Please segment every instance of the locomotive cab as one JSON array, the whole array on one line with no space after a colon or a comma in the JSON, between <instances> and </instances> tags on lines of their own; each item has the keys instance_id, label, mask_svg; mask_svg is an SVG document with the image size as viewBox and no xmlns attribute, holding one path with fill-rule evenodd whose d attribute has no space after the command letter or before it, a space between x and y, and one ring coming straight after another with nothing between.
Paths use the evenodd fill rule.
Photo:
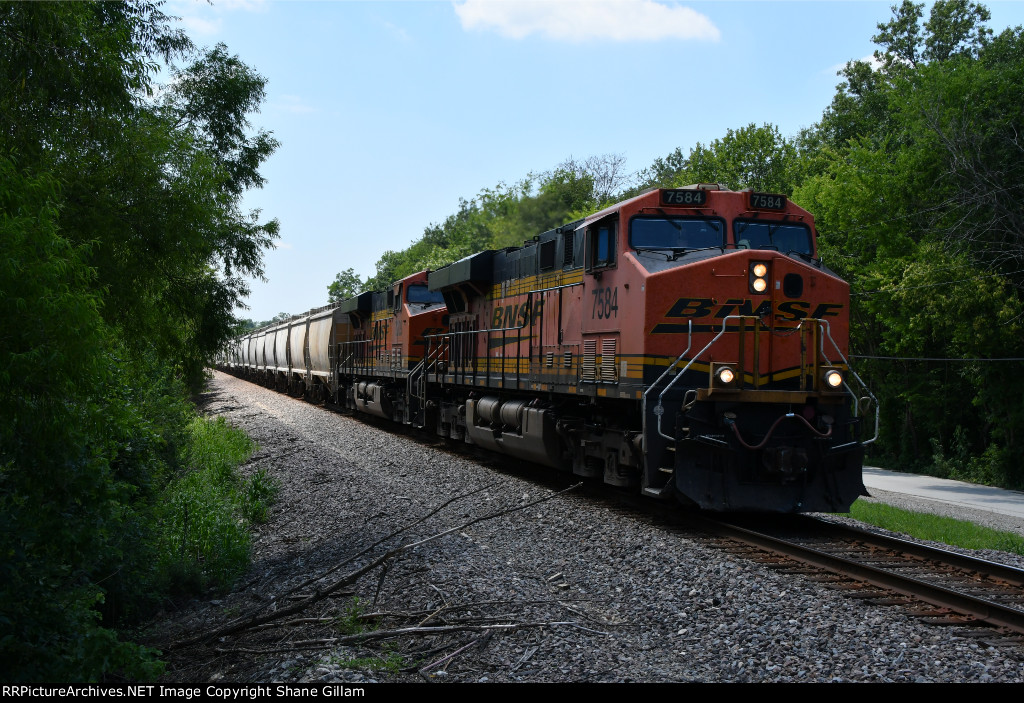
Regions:
<instances>
[{"instance_id":1,"label":"locomotive cab","mask_svg":"<svg viewBox=\"0 0 1024 703\"><path fill-rule=\"evenodd\" d=\"M848 285L817 260L813 218L781 195L707 189L684 208L639 208L630 221L630 254L647 272L646 352L653 363L644 396L645 492L658 495L673 491L684 501L708 510L843 511L864 491L861 474L864 446L862 421L853 387L860 382L847 365L849 298ZM663 205L689 197L686 188L657 193ZM669 252L659 259L653 253Z\"/></svg>"},{"instance_id":2,"label":"locomotive cab","mask_svg":"<svg viewBox=\"0 0 1024 703\"><path fill-rule=\"evenodd\" d=\"M427 288L427 271L421 271L397 282L386 291L361 294L342 303L341 309L350 315L354 329L354 339L340 347L338 354L338 372L344 386L345 405L357 411L422 427L426 421L427 403L423 372L427 345L426 336L444 332L447 326L447 313L443 297Z\"/></svg>"}]
</instances>

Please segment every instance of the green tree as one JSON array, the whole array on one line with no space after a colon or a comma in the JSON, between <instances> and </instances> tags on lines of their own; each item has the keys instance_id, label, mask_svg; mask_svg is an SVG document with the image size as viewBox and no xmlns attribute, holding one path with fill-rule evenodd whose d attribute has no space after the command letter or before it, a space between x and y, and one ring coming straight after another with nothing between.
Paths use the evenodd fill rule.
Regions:
<instances>
[{"instance_id":1,"label":"green tree","mask_svg":"<svg viewBox=\"0 0 1024 703\"><path fill-rule=\"evenodd\" d=\"M0 426L0 671L5 681L38 680L88 680L105 668L126 667L143 676L141 649L118 641L115 633L100 627L97 607L107 595L98 584L102 571L123 548L121 534L132 524L130 502L134 489L115 468L121 450L107 428L117 422L108 416L107 393L116 383L118 370L108 357L109 344L86 248L73 244L59 235L59 188L52 177L19 173L9 158L0 157L0 238L5 243L0 267L0 413L6 419Z\"/></svg>"},{"instance_id":2,"label":"green tree","mask_svg":"<svg viewBox=\"0 0 1024 703\"><path fill-rule=\"evenodd\" d=\"M53 174L62 189L59 229L72 242L89 245L89 264L97 271L97 285L105 289L103 315L131 346L137 339L154 346L164 358L175 359L188 378L198 383L203 366L231 331L231 309L247 292L245 280L262 275L262 254L277 234L277 222L259 222L259 214L240 211L242 191L263 184L257 168L278 144L264 131L250 137L247 116L263 99L265 80L218 45L182 69L171 64L174 81L155 102L150 99L158 60L170 63L193 53L192 45L155 3L7 3L0 6L0 86L3 146L23 167Z\"/></svg>"},{"instance_id":3,"label":"green tree","mask_svg":"<svg viewBox=\"0 0 1024 703\"><path fill-rule=\"evenodd\" d=\"M1012 486L1024 485L1024 471L1008 459L1017 450L1024 425L1024 392L1019 363L983 360L1019 356L1022 312L1021 290L1024 249L1019 226L1024 214L1019 202L1024 174L1024 154L1017 144L1022 115L1018 85L1024 74L1024 45L1019 27L992 39L986 8L961 0L938 1L923 24L924 6L906 2L895 8L892 20L878 25L878 70L863 62L848 63L835 98L819 124L801 136L801 152L810 164L793 198L816 214L824 258L851 282L854 297L852 337L856 353L872 357L899 357L865 360L865 369L883 401L883 451L903 463L926 468L924 460L934 451L934 470Z\"/></svg>"},{"instance_id":4,"label":"green tree","mask_svg":"<svg viewBox=\"0 0 1024 703\"><path fill-rule=\"evenodd\" d=\"M405 276L404 270L412 268L413 264L409 263L409 258L402 253L389 250L383 253L381 257L375 265L376 271L374 276L368 278L366 288L370 290L384 290L393 283ZM409 273L415 272L413 268Z\"/></svg>"},{"instance_id":5,"label":"green tree","mask_svg":"<svg viewBox=\"0 0 1024 703\"><path fill-rule=\"evenodd\" d=\"M681 147L677 147L673 152L663 158L659 157L648 167L638 174L638 185L628 194L635 195L652 188L669 187L679 182L688 167L688 160L684 155Z\"/></svg>"},{"instance_id":6,"label":"green tree","mask_svg":"<svg viewBox=\"0 0 1024 703\"><path fill-rule=\"evenodd\" d=\"M243 335L257 328L257 323L253 320L249 318L237 318L232 331L232 337L235 337Z\"/></svg>"},{"instance_id":7,"label":"green tree","mask_svg":"<svg viewBox=\"0 0 1024 703\"><path fill-rule=\"evenodd\" d=\"M255 325L256 328L260 328L275 324L289 320L293 316L289 313L285 312L279 312L270 319L261 322Z\"/></svg>"},{"instance_id":8,"label":"green tree","mask_svg":"<svg viewBox=\"0 0 1024 703\"><path fill-rule=\"evenodd\" d=\"M528 175L512 185L501 183L493 188L485 188L472 200L460 199L459 209L442 223L425 228L423 235L402 251L386 251L376 265L376 273L364 284L363 289L383 289L400 278L425 269L436 269L479 251L520 245L534 236L598 209L605 200L618 197L614 194L629 178L623 171L624 159L616 154L588 158L581 162L570 159L549 172Z\"/></svg>"},{"instance_id":9,"label":"green tree","mask_svg":"<svg viewBox=\"0 0 1024 703\"><path fill-rule=\"evenodd\" d=\"M774 125L766 124L759 127L753 123L735 130L729 128L724 137L715 140L706 146L698 142L685 158L680 147L664 158L659 158L639 175L641 187L631 193L653 187L674 187L696 183L720 183L734 190L749 189L789 194L793 191L798 170L798 151L795 143L783 137Z\"/></svg>"},{"instance_id":10,"label":"green tree","mask_svg":"<svg viewBox=\"0 0 1024 703\"><path fill-rule=\"evenodd\" d=\"M878 24L878 33L871 39L882 48L874 54L882 64L887 74L894 75L906 70L917 69L923 62L942 62L957 57L977 58L993 32L983 24L991 19L991 14L985 6L966 0L941 0L933 4L928 21L922 26L920 21L923 16L924 5L904 0L900 6L893 6L893 18L888 22Z\"/></svg>"},{"instance_id":11,"label":"green tree","mask_svg":"<svg viewBox=\"0 0 1024 703\"><path fill-rule=\"evenodd\" d=\"M796 149L790 141L782 137L776 126L766 124L760 127L751 124L736 130L729 129L724 137L714 140L707 148L698 143L689 156L686 176L696 182L720 182L734 190L749 189L789 194L793 191L792 173L796 156Z\"/></svg>"},{"instance_id":12,"label":"green tree","mask_svg":"<svg viewBox=\"0 0 1024 703\"><path fill-rule=\"evenodd\" d=\"M182 378L199 382L203 366L235 326L230 310L245 292L244 277L261 274L261 255L276 234L276 224L241 210L241 192L262 183L257 167L277 145L267 133L251 134L245 117L262 101L264 80L219 46L176 70L176 83L154 99L157 65L196 57L192 45L153 2L0 3L0 237L5 245L0 270L0 478L0 665L4 680L93 680L116 673L139 677L153 675L144 650L121 641L108 626L141 608L161 577L155 572L156 502L168 475L179 470L178 450L189 413Z\"/></svg>"},{"instance_id":13,"label":"green tree","mask_svg":"<svg viewBox=\"0 0 1024 703\"><path fill-rule=\"evenodd\" d=\"M352 267L336 274L335 280L328 287L328 302L332 303L348 299L360 293L363 289L364 283Z\"/></svg>"}]
</instances>

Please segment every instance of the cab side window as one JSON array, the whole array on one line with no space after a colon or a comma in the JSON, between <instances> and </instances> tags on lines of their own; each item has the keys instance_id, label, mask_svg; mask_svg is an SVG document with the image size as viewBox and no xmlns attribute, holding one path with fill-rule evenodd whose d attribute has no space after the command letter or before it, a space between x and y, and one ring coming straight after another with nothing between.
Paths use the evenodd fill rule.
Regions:
<instances>
[{"instance_id":1,"label":"cab side window","mask_svg":"<svg viewBox=\"0 0 1024 703\"><path fill-rule=\"evenodd\" d=\"M393 290L389 297L389 301L392 305L394 314L398 315L401 313L402 305L402 284L398 284Z\"/></svg>"},{"instance_id":2,"label":"cab side window","mask_svg":"<svg viewBox=\"0 0 1024 703\"><path fill-rule=\"evenodd\" d=\"M616 238L616 220L607 220L602 222L596 223L587 229L587 271L614 266L615 260Z\"/></svg>"}]
</instances>

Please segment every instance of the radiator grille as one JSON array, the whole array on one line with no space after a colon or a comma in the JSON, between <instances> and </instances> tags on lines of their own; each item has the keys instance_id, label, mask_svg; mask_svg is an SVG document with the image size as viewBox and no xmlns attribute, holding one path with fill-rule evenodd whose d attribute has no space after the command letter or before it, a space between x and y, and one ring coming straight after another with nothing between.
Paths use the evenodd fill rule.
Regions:
<instances>
[{"instance_id":1,"label":"radiator grille","mask_svg":"<svg viewBox=\"0 0 1024 703\"><path fill-rule=\"evenodd\" d=\"M592 381L597 380L597 367L596 362L597 340L584 340L583 345L582 370L582 379Z\"/></svg>"},{"instance_id":2,"label":"radiator grille","mask_svg":"<svg viewBox=\"0 0 1024 703\"><path fill-rule=\"evenodd\" d=\"M600 375L602 380L612 382L616 380L616 353L617 339L613 338L607 338L602 340L602 349Z\"/></svg>"}]
</instances>

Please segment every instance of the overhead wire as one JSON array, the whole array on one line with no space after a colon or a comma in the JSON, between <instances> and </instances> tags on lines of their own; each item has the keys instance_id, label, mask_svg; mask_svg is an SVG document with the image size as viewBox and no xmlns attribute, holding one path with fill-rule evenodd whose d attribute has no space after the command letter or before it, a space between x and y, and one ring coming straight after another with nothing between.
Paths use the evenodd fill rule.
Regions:
<instances>
[{"instance_id":1,"label":"overhead wire","mask_svg":"<svg viewBox=\"0 0 1024 703\"><path fill-rule=\"evenodd\" d=\"M925 357L911 357L879 356L850 354L848 358L880 360L915 361L961 362L1019 362L1024 361L1024 357L983 358L947 358Z\"/></svg>"}]
</instances>

